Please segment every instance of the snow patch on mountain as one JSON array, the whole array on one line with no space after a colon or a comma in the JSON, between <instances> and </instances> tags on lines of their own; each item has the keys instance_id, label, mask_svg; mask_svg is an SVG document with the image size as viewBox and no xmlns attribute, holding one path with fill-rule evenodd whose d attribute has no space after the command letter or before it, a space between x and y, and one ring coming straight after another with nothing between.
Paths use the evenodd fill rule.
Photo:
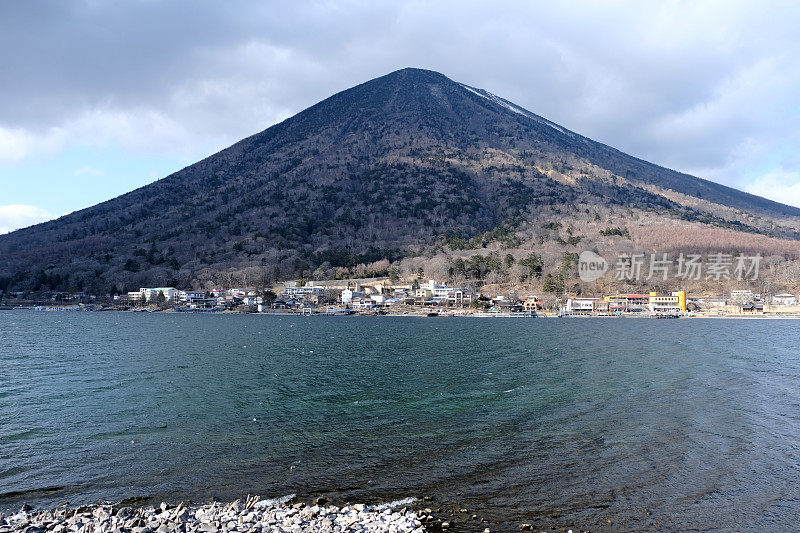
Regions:
<instances>
[{"instance_id":1,"label":"snow patch on mountain","mask_svg":"<svg viewBox=\"0 0 800 533\"><path fill-rule=\"evenodd\" d=\"M493 102L511 111L529 118L554 129L562 133L570 136L574 136L574 134L549 121L531 113L485 90L473 88L463 84L459 84L465 89L483 98Z\"/></svg>"}]
</instances>

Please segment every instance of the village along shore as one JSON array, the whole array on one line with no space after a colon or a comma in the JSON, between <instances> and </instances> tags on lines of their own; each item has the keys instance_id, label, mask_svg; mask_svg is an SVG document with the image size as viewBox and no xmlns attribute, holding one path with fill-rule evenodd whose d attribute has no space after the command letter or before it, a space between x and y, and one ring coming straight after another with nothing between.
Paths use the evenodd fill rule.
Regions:
<instances>
[{"instance_id":1,"label":"village along shore","mask_svg":"<svg viewBox=\"0 0 800 533\"><path fill-rule=\"evenodd\" d=\"M597 296L573 295L548 296L543 298L517 290L481 292L450 286L432 279L411 285L393 284L386 278L319 282L291 281L268 289L216 288L205 291L185 291L170 287L143 288L123 295L99 297L79 293L75 294L6 295L0 303L0 309L27 308L43 311L105 311L286 314L311 315L516 317L572 317L735 318L800 318L800 297L787 293L765 295L746 289L733 290L719 296L695 295L682 290L668 292L618 293Z\"/></svg>"}]
</instances>

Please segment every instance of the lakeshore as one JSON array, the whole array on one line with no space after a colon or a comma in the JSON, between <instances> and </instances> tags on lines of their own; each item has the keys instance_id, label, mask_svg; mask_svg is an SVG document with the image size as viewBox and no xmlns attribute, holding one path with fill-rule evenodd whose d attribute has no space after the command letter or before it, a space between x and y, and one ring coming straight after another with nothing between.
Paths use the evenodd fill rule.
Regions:
<instances>
[{"instance_id":1,"label":"lakeshore","mask_svg":"<svg viewBox=\"0 0 800 533\"><path fill-rule=\"evenodd\" d=\"M174 506L163 502L157 507L130 507L123 504L84 506L73 508L62 506L49 510L34 510L29 506L24 506L17 512L5 516L0 512L0 531L71 533L79 531L133 533L219 533L260 532L283 533L361 533L376 532L399 533L424 533L423 521L430 521L431 517L423 512L421 516L405 507L412 499L368 507L362 504L345 505L341 507L316 503L308 505L302 502L290 504L292 496L276 499L263 499L253 496L226 504L218 503L196 506L183 502ZM437 521L438 529L449 529L449 523Z\"/></svg>"},{"instance_id":2,"label":"lakeshore","mask_svg":"<svg viewBox=\"0 0 800 533\"><path fill-rule=\"evenodd\" d=\"M233 315L290 316L310 317L314 316L359 317L366 317L467 318L546 318L579 319L583 318L628 319L667 318L682 319L792 320L800 319L800 309L787 311L783 309L756 313L750 312L742 312L737 305L715 310L699 311L670 315L636 312L574 314L542 311L534 312L486 312L470 310L457 310L445 308L419 308L402 311L384 310L372 310L364 311L342 310L330 311L324 308L268 309L260 311L245 309L211 309L142 307L133 309L99 305L41 305L33 305L13 307L0 307L0 311L24 310L42 312L112 312L135 313L176 313Z\"/></svg>"},{"instance_id":3,"label":"lakeshore","mask_svg":"<svg viewBox=\"0 0 800 533\"><path fill-rule=\"evenodd\" d=\"M431 279L421 283L417 278L410 284L393 283L387 278L336 281L290 281L270 289L241 288L200 290L180 290L173 287L140 288L127 294L101 297L83 294L41 294L37 296L18 293L7 295L1 308L27 308L39 311L107 311L111 310L141 312L293 314L336 316L426 316L516 318L594 317L662 318L739 318L758 317L791 319L800 317L800 307L797 296L789 293L763 294L747 289L736 289L723 296L693 295L682 289L662 294L656 291L645 293L614 293L596 297L565 294L540 297L513 289L502 292L480 292L453 286Z\"/></svg>"},{"instance_id":4,"label":"lakeshore","mask_svg":"<svg viewBox=\"0 0 800 533\"><path fill-rule=\"evenodd\" d=\"M19 510L6 514L0 513L0 531L34 533L52 532L59 533L95 532L138 533L367 533L456 533L470 531L489 533L493 531L482 518L465 508L442 509L429 507L431 502L410 497L372 505L346 503L338 506L318 497L312 502L295 501L295 494L269 500L249 495L245 498L228 503L216 502L200 505L184 502L173 505L163 502L158 505L143 506L129 505L125 501L114 504L108 503L70 507L67 503L52 509L37 510L25 504ZM514 530L529 531L534 530L533 524L521 523ZM566 533L573 533L573 529L560 528Z\"/></svg>"}]
</instances>

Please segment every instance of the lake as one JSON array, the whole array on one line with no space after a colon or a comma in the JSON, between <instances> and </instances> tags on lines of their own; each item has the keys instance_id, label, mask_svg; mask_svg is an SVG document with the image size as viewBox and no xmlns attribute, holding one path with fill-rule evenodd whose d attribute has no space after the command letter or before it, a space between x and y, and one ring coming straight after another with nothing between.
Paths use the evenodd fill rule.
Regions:
<instances>
[{"instance_id":1,"label":"lake","mask_svg":"<svg viewBox=\"0 0 800 533\"><path fill-rule=\"evenodd\" d=\"M771 531L796 531L800 507L796 482L800 477L800 322L787 320L505 319L386 317L312 317L167 313L0 311L0 510L11 510L26 502L42 507L141 497L142 502L230 500L249 494L373 502L409 497L431 497L430 506L465 508L485 519L494 531L515 529L523 521L544 528L571 526L595 530L765 529ZM482 531L486 524L468 520L455 526L458 531Z\"/></svg>"}]
</instances>

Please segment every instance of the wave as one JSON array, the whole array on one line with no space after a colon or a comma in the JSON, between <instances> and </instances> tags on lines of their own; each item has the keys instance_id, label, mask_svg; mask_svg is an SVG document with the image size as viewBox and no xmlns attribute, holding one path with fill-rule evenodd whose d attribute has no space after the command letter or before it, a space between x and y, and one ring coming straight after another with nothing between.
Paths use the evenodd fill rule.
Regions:
<instances>
[{"instance_id":1,"label":"wave","mask_svg":"<svg viewBox=\"0 0 800 533\"><path fill-rule=\"evenodd\" d=\"M397 507L408 505L416 501L418 499L411 497L406 498L402 499L384 503L372 506L370 506L370 510L378 511L382 511L386 509L391 509Z\"/></svg>"},{"instance_id":2,"label":"wave","mask_svg":"<svg viewBox=\"0 0 800 533\"><path fill-rule=\"evenodd\" d=\"M10 491L0 493L0 501L13 498L17 498L21 496L33 496L48 495L66 490L71 487L63 486L48 486L50 487L31 488L33 489Z\"/></svg>"},{"instance_id":3,"label":"wave","mask_svg":"<svg viewBox=\"0 0 800 533\"><path fill-rule=\"evenodd\" d=\"M276 498L260 500L254 504L254 509L264 509L276 507L283 505L295 498L296 494L291 494Z\"/></svg>"}]
</instances>

